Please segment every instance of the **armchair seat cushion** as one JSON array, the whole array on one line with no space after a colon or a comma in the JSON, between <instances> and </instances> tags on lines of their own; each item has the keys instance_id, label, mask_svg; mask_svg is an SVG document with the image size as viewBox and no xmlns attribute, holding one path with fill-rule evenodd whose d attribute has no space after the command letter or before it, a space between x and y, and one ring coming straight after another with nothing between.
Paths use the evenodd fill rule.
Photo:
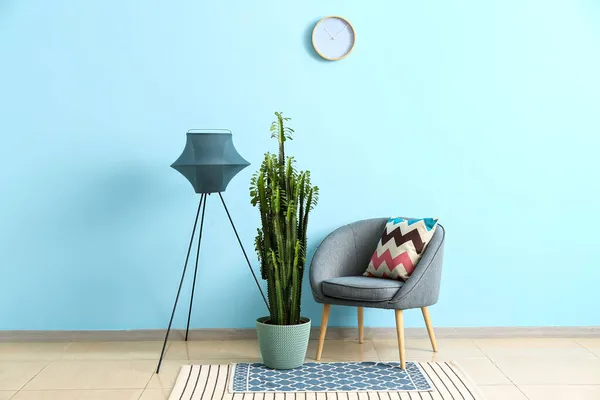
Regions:
<instances>
[{"instance_id":1,"label":"armchair seat cushion","mask_svg":"<svg viewBox=\"0 0 600 400\"><path fill-rule=\"evenodd\" d=\"M348 276L328 279L322 282L322 291L326 296L341 299L357 301L371 302L390 301L398 291L405 283L401 281L361 276Z\"/></svg>"}]
</instances>

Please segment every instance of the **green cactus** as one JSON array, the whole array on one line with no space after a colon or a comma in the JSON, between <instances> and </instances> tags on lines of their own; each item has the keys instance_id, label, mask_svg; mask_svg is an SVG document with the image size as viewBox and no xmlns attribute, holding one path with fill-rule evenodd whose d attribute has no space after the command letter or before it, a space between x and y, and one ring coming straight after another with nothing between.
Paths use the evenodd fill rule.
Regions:
<instances>
[{"instance_id":1,"label":"green cactus","mask_svg":"<svg viewBox=\"0 0 600 400\"><path fill-rule=\"evenodd\" d=\"M262 227L258 229L255 246L261 266L261 276L267 283L267 289L270 312L270 323L278 325L291 325L300 323L301 292L303 275L306 259L306 237L309 212L317 205L319 188L311 185L309 171L296 171L294 158L285 156L285 140L292 140L294 130L286 126L290 118L284 117L281 112L276 112L276 119L271 126L272 137L278 140L279 147L278 155L267 152L259 170L252 176L250 191L252 205L259 208Z\"/></svg>"}]
</instances>

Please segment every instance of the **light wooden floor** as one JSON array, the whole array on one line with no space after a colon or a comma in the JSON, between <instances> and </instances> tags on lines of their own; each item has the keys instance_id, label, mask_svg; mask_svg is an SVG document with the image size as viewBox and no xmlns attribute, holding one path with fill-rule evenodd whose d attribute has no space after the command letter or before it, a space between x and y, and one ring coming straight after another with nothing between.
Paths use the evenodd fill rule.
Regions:
<instances>
[{"instance_id":1,"label":"light wooden floor","mask_svg":"<svg viewBox=\"0 0 600 400\"><path fill-rule=\"evenodd\" d=\"M196 363L223 363L260 360L256 341L246 340L173 342L168 349L160 376L153 374L161 346L160 342L84 342L62 343L0 343L0 400L149 400L166 399L181 365ZM424 361L455 360L480 388L488 400L551 400L555 399L582 400L600 400L600 339L528 339L438 339L439 354L431 353L429 339L407 339L407 359ZM347 360L397 360L397 340L370 340L366 338L362 345L350 340L326 340L322 361ZM311 341L307 360L312 360L316 350L316 341Z\"/></svg>"}]
</instances>

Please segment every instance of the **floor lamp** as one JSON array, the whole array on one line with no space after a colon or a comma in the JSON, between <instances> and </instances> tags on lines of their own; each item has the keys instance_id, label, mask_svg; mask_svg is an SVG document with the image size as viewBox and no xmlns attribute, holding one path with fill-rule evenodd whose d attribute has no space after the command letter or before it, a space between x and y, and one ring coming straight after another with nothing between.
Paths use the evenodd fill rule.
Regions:
<instances>
[{"instance_id":1,"label":"floor lamp","mask_svg":"<svg viewBox=\"0 0 600 400\"><path fill-rule=\"evenodd\" d=\"M231 179L250 164L238 153L233 144L231 130L191 130L186 133L187 138L185 147L181 155L171 166L187 178L192 185L196 193L201 194L181 278L157 368L155 373L159 373L165 350L185 276L200 216L200 222L192 287L185 338L187 342L193 302L204 219L207 199L210 194L217 193L224 208L253 277L267 307L268 303L257 279L233 221L222 195Z\"/></svg>"}]
</instances>

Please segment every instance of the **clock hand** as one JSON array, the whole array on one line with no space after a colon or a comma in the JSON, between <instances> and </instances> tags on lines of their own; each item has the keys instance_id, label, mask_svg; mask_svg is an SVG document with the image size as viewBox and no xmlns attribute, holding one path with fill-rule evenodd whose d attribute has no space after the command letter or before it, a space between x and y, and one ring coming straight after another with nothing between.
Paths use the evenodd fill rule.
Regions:
<instances>
[{"instance_id":1,"label":"clock hand","mask_svg":"<svg viewBox=\"0 0 600 400\"><path fill-rule=\"evenodd\" d=\"M325 30L331 38L333 41L334 37L335 36L332 36L328 29L326 27L324 28Z\"/></svg>"},{"instance_id":2,"label":"clock hand","mask_svg":"<svg viewBox=\"0 0 600 400\"><path fill-rule=\"evenodd\" d=\"M344 28L335 34L332 38L333 39L335 39L335 37L345 30L347 27L344 27Z\"/></svg>"}]
</instances>

